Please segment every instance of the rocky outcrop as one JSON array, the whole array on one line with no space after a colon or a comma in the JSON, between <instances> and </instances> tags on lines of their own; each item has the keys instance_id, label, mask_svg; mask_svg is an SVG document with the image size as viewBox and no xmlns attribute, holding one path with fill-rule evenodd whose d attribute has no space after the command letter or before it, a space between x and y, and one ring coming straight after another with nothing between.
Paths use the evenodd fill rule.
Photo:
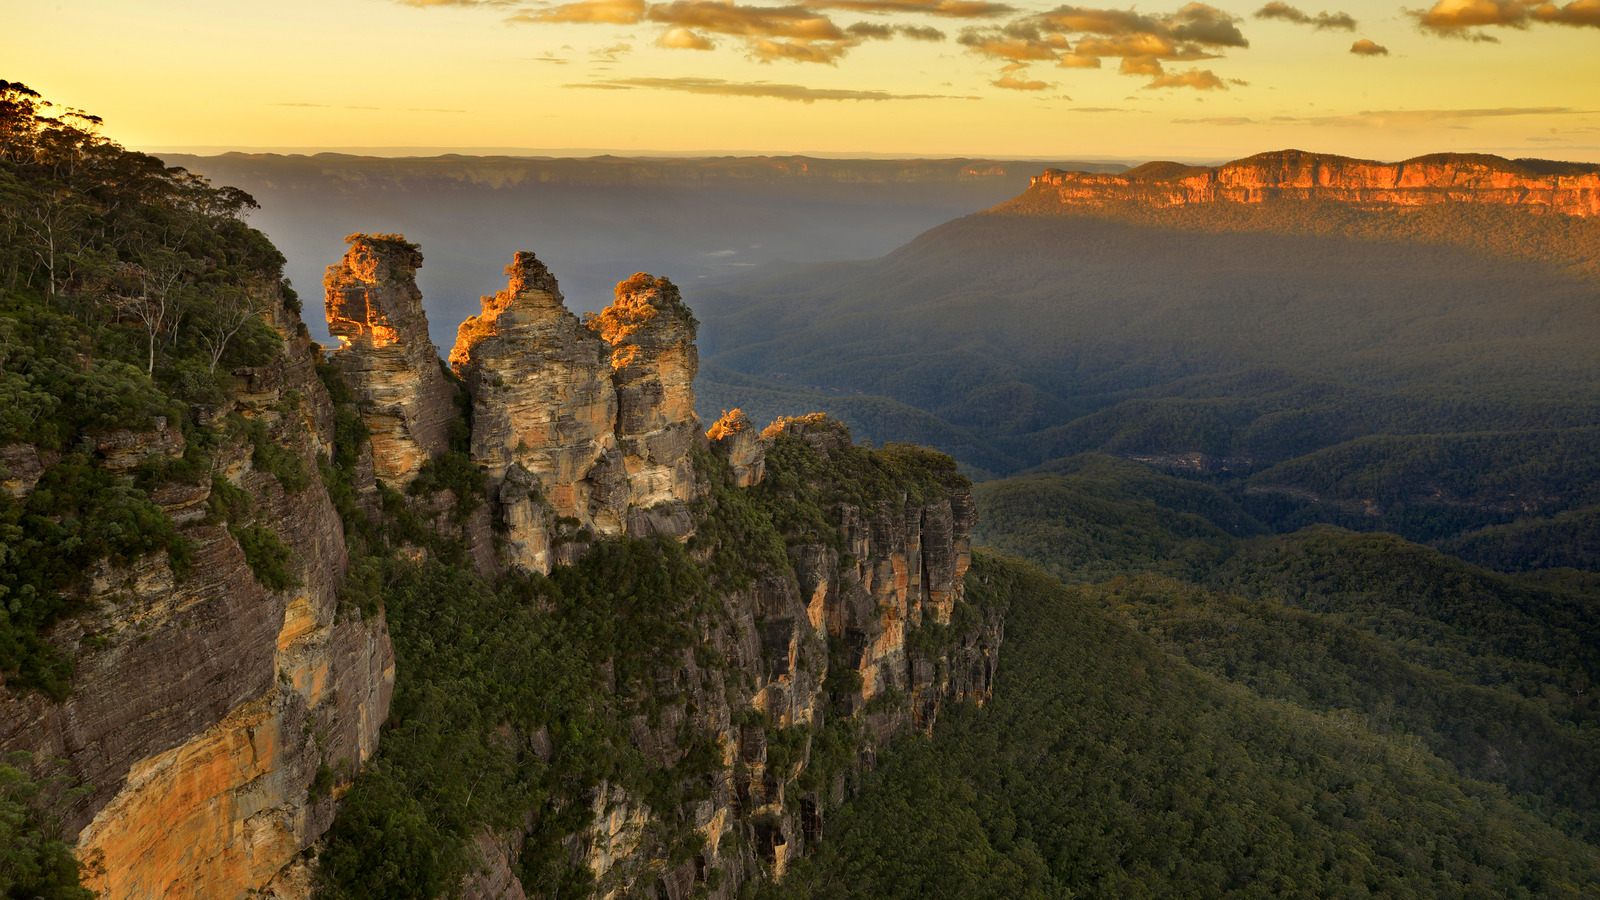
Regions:
<instances>
[{"instance_id":1,"label":"rocky outcrop","mask_svg":"<svg viewBox=\"0 0 1600 900\"><path fill-rule=\"evenodd\" d=\"M701 434L694 408L693 381L699 369L695 343L697 323L672 281L639 273L616 286L614 303L586 323L611 346L612 378L617 397L616 435L628 481L629 533L640 535L662 530L683 535L688 530L685 505L693 499L694 479L689 453Z\"/></svg>"},{"instance_id":2,"label":"rocky outcrop","mask_svg":"<svg viewBox=\"0 0 1600 900\"><path fill-rule=\"evenodd\" d=\"M723 412L722 416L707 432L707 437L713 449L727 459L731 468L735 485L742 488L750 487L760 482L765 472L765 456L770 443L754 426L741 409Z\"/></svg>"},{"instance_id":3,"label":"rocky outcrop","mask_svg":"<svg viewBox=\"0 0 1600 900\"><path fill-rule=\"evenodd\" d=\"M430 337L415 274L423 259L417 246L396 235L349 235L348 249L341 262L328 268L324 281L329 332L341 342L331 358L358 400L362 417L370 433L376 478L404 485L412 481L425 462L449 449L449 424L455 417L454 390L441 373L438 353Z\"/></svg>"},{"instance_id":4,"label":"rocky outcrop","mask_svg":"<svg viewBox=\"0 0 1600 900\"><path fill-rule=\"evenodd\" d=\"M638 275L618 287L616 303L586 325L566 309L556 278L532 253L519 252L508 271L508 288L483 300L482 313L463 322L449 360L466 384L473 403L472 458L488 471L505 527L507 563L529 571L548 572L554 563L573 560L595 536L665 532L684 536L691 527L686 506L694 491L688 454L698 435L691 385L699 364L693 342L696 324L670 281Z\"/></svg>"},{"instance_id":5,"label":"rocky outcrop","mask_svg":"<svg viewBox=\"0 0 1600 900\"><path fill-rule=\"evenodd\" d=\"M67 834L76 834L79 856L96 865L87 883L108 900L178 896L235 898L260 889L329 827L336 801L375 746L379 727L386 717L395 673L382 614L370 619L338 608L337 591L347 560L341 521L315 474L289 491L275 475L256 469L250 440L235 434L215 449L210 470L153 491L152 496L180 526L189 546L189 564L176 572L164 553L89 572L77 589L81 613L58 622L46 638L74 661L70 695L60 702L0 686L0 749L65 760L65 771L87 789L59 809ZM286 337L286 350L270 365L235 373L240 386L230 410L260 424L267 438L314 474L317 454L332 442L332 406L313 370L313 350L292 313L279 310L273 322ZM267 526L291 552L294 587L274 591L261 586L230 529L205 513L214 472L254 498L250 522ZM163 426L154 431L106 434L96 446L106 467L184 452L181 434Z\"/></svg>"},{"instance_id":6,"label":"rocky outcrop","mask_svg":"<svg viewBox=\"0 0 1600 900\"><path fill-rule=\"evenodd\" d=\"M1389 163L1289 150L1261 154L1210 168L1165 162L1150 163L1117 175L1049 170L1034 178L1025 198L1089 207L1128 203L1164 207L1213 202L1260 203L1286 200L1329 200L1378 207L1414 207L1445 203L1472 203L1505 205L1581 217L1600 216L1600 166L1526 159L1510 160L1490 155L1438 154Z\"/></svg>"},{"instance_id":7,"label":"rocky outcrop","mask_svg":"<svg viewBox=\"0 0 1600 900\"><path fill-rule=\"evenodd\" d=\"M682 810L657 810L615 785L602 785L590 795L594 823L568 841L572 859L594 875L598 897L734 898L746 881L781 878L790 865L826 837L826 810L842 801L858 767L870 766L877 749L899 734L931 727L946 703L989 700L1003 631L998 613L966 605L963 579L971 558L968 534L975 517L969 487L947 458L932 453L905 466L923 470L913 479L880 481L870 489L854 479L854 466L873 466L842 424L824 415L781 420L766 430L765 446L780 447L786 485L810 498L845 493L853 499L827 504L825 517L838 524L785 535L788 556L782 564L757 569L746 587L722 595L721 611L691 652L661 656L656 691L643 700L652 711L631 721L631 741L654 767L667 768L683 758L682 734L713 734L722 749L722 763L707 776L709 796ZM704 843L696 858L674 866L656 839L664 822L689 823ZM846 761L823 759L816 741L830 727L855 743ZM702 484L713 499L731 503L731 495ZM766 493L757 505L787 502Z\"/></svg>"}]
</instances>

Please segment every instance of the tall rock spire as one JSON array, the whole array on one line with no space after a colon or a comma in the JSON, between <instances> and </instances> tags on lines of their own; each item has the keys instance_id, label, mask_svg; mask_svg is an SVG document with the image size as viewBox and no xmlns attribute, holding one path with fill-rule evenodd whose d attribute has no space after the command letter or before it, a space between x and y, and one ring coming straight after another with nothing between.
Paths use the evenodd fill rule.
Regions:
<instances>
[{"instance_id":1,"label":"tall rock spire","mask_svg":"<svg viewBox=\"0 0 1600 900\"><path fill-rule=\"evenodd\" d=\"M331 356L358 400L362 417L371 434L375 475L382 480L400 484L409 483L427 460L448 450L449 424L454 415L454 390L441 372L437 350L428 333L428 324L414 276L423 259L417 247L397 235L354 234L346 238L349 248L341 261L328 269L324 279L329 330L342 344Z\"/></svg>"},{"instance_id":2,"label":"tall rock spire","mask_svg":"<svg viewBox=\"0 0 1600 900\"><path fill-rule=\"evenodd\" d=\"M449 361L466 383L473 402L472 456L498 485L512 565L545 573L558 559L552 558L552 530L562 519L599 536L624 532L629 490L615 432L618 406L609 346L566 308L556 279L532 252L518 252L508 269L509 287L482 301L482 312L462 323Z\"/></svg>"},{"instance_id":3,"label":"tall rock spire","mask_svg":"<svg viewBox=\"0 0 1600 900\"><path fill-rule=\"evenodd\" d=\"M661 518L662 513L673 515L693 497L694 477L689 453L701 433L694 409L693 381L699 368L695 339L698 324L672 281L639 273L616 286L614 303L599 314L589 317L587 324L612 347L612 377L618 397L617 440L624 457L629 490L630 532L680 530L680 526Z\"/></svg>"}]
</instances>

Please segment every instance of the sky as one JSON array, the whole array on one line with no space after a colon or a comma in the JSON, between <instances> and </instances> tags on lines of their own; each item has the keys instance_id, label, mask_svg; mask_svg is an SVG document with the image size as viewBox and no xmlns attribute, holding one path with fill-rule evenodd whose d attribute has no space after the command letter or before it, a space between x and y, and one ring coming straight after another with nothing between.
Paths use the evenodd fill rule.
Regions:
<instances>
[{"instance_id":1,"label":"sky","mask_svg":"<svg viewBox=\"0 0 1600 900\"><path fill-rule=\"evenodd\" d=\"M507 0L0 0L0 78L27 84L50 100L102 116L109 137L142 150L370 149L379 153L510 150L567 153L809 153L936 157L1223 160L1288 147L1388 160L1447 150L1600 162L1600 0L1440 0L1430 8L1388 0L1337 2L1141 2L1123 7L1065 6L1014 0L769 0L581 0L566 3Z\"/></svg>"}]
</instances>

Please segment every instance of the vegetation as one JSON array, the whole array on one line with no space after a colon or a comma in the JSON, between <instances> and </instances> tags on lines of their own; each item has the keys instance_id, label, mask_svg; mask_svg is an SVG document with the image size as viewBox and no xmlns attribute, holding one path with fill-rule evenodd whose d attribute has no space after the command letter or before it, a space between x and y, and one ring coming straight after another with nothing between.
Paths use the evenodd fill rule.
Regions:
<instances>
[{"instance_id":1,"label":"vegetation","mask_svg":"<svg viewBox=\"0 0 1600 900\"><path fill-rule=\"evenodd\" d=\"M79 866L71 851L71 843L63 833L52 806L76 791L69 777L53 775L37 780L28 773L41 767L26 753L14 753L0 763L0 897L29 900L91 900L95 895L79 885Z\"/></svg>"},{"instance_id":2,"label":"vegetation","mask_svg":"<svg viewBox=\"0 0 1600 900\"><path fill-rule=\"evenodd\" d=\"M201 423L225 401L235 368L261 365L277 354L283 340L267 320L287 295L278 286L283 257L242 218L254 205L249 196L124 149L97 134L99 119L74 110L58 110L25 85L0 81L0 442L17 479L43 468L37 484L0 496L0 673L10 685L60 698L66 692L72 663L39 637L50 624L74 609L75 586L102 562L123 566L149 553L164 552L181 578L188 563L188 545L150 495L171 480L202 478L227 429ZM121 431L152 434L162 428L183 435L184 451L176 458L156 453L131 471L112 471L103 463L108 440ZM290 491L305 480L299 461L261 433L260 423L237 422L255 443L258 468L273 471Z\"/></svg>"},{"instance_id":3,"label":"vegetation","mask_svg":"<svg viewBox=\"0 0 1600 900\"><path fill-rule=\"evenodd\" d=\"M1497 786L1462 777L1410 735L1381 735L1348 716L1322 714L1254 694L1177 659L1113 618L1093 589L1064 587L1031 567L979 554L973 565L971 589L998 593L1008 600L1007 637L994 700L986 709L952 709L927 742L909 741L866 781L864 793L830 820L830 835L817 856L800 864L770 896L864 898L1170 896L1438 897L1579 897L1600 882L1600 854L1511 802Z\"/></svg>"},{"instance_id":4,"label":"vegetation","mask_svg":"<svg viewBox=\"0 0 1600 900\"><path fill-rule=\"evenodd\" d=\"M1291 531L1319 521L1437 542L1523 518L1547 519L1541 534L1565 548L1564 565L1600 566L1577 521L1556 516L1598 503L1594 422L1600 413L1600 369L1591 348L1600 343L1596 221L1466 203L1387 213L1333 204L1213 204L1162 210L1036 210L1019 203L944 224L878 261L758 274L696 297L696 310L706 322L700 394L706 411L739 405L755 419L817 408L838 416L862 437L912 439L949 452L980 480L1091 451L1139 460L1213 484L1271 531Z\"/></svg>"}]
</instances>

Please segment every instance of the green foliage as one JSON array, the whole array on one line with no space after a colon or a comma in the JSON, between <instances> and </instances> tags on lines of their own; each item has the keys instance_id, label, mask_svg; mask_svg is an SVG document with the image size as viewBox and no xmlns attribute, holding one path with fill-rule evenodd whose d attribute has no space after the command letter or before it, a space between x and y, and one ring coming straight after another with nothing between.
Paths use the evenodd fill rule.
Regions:
<instances>
[{"instance_id":1,"label":"green foliage","mask_svg":"<svg viewBox=\"0 0 1600 900\"><path fill-rule=\"evenodd\" d=\"M28 773L35 760L27 753L13 753L0 763L0 897L22 900L92 900L95 894L79 885L79 866L72 853L72 844L64 838L58 817L52 814L51 805L71 796L76 789L69 778L58 775L36 780Z\"/></svg>"},{"instance_id":2,"label":"green foliage","mask_svg":"<svg viewBox=\"0 0 1600 900\"><path fill-rule=\"evenodd\" d=\"M0 498L0 667L11 684L40 690L57 700L66 694L72 664L39 636L47 626L73 610L64 593L101 559L123 566L148 553L166 551L175 570L183 572L188 560L188 544L163 511L127 479L103 469L82 453L70 453L46 471L30 495L23 499Z\"/></svg>"},{"instance_id":3,"label":"green foliage","mask_svg":"<svg viewBox=\"0 0 1600 900\"><path fill-rule=\"evenodd\" d=\"M1409 737L1375 735L1359 724L1259 698L1174 659L1111 617L1086 590L1067 588L1027 566L978 555L968 585L1008 597L1007 637L994 699L986 709L949 709L929 742L907 741L866 782L863 794L830 820L831 833L815 860L769 891L772 896L834 898L1075 896L1576 897L1600 878L1596 851L1547 826L1489 785L1462 778Z\"/></svg>"},{"instance_id":4,"label":"green foliage","mask_svg":"<svg viewBox=\"0 0 1600 900\"><path fill-rule=\"evenodd\" d=\"M1323 526L1289 535L1238 540L1216 529L1198 554L1187 549L1195 528L1212 521L1191 514L1203 498L1213 517L1231 510L1213 489L1121 463L1084 457L1054 466L1073 475L1023 476L982 485L977 490L982 539L1074 580L1140 572L1170 574L1174 579L1120 578L1083 591L1177 657L1259 694L1353 721L1382 735L1411 735L1465 775L1503 785L1551 822L1593 841L1600 833L1600 795L1595 788L1600 752L1593 694L1599 663L1592 636L1600 630L1600 586L1578 575L1519 579L1496 574L1390 535L1357 534ZM1149 486L1165 482L1184 490L1164 491Z\"/></svg>"},{"instance_id":5,"label":"green foliage","mask_svg":"<svg viewBox=\"0 0 1600 900\"><path fill-rule=\"evenodd\" d=\"M229 529L238 543L257 581L269 590L280 591L296 587L301 583L291 568L294 562L293 552L280 541L273 529L259 524L252 524Z\"/></svg>"},{"instance_id":6,"label":"green foliage","mask_svg":"<svg viewBox=\"0 0 1600 900\"><path fill-rule=\"evenodd\" d=\"M263 234L245 225L241 215L255 204L245 193L212 187L202 179L143 154L129 152L97 134L99 119L74 111L60 111L24 85L0 81L0 447L27 443L37 450L45 473L32 492L21 498L0 498L0 671L13 689L37 689L58 700L67 691L72 663L39 636L72 608L66 598L103 561L119 566L163 550L179 578L189 567L188 544L150 496L170 481L202 481L222 437L200 422L227 401L232 367L264 365L280 352L283 340L263 316L284 261ZM187 440L182 459L148 461L126 476L102 467L96 446L114 431L151 432L161 420ZM304 466L272 442L257 442L257 466L276 473L290 490L305 483ZM243 511L237 498L223 497L216 512L232 519Z\"/></svg>"}]
</instances>

